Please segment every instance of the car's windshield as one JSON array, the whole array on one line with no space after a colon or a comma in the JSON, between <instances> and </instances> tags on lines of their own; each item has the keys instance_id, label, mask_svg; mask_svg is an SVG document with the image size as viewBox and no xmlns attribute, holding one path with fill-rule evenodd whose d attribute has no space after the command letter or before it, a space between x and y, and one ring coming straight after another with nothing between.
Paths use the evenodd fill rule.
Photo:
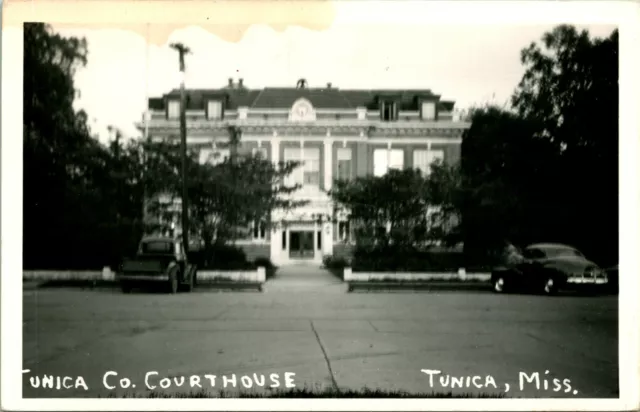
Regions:
<instances>
[{"instance_id":1,"label":"car's windshield","mask_svg":"<svg viewBox=\"0 0 640 412\"><path fill-rule=\"evenodd\" d=\"M169 254L173 253L173 243L166 241L149 241L142 244L142 253L149 254Z\"/></svg>"},{"instance_id":2,"label":"car's windshield","mask_svg":"<svg viewBox=\"0 0 640 412\"><path fill-rule=\"evenodd\" d=\"M523 256L527 259L540 259L545 257L545 252L539 249L531 248L529 248L524 250Z\"/></svg>"}]
</instances>

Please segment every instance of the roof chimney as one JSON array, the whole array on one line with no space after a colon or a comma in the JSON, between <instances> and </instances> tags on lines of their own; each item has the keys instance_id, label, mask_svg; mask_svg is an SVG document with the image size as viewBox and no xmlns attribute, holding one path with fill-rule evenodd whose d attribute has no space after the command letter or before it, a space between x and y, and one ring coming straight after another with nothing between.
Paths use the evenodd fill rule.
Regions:
<instances>
[{"instance_id":1,"label":"roof chimney","mask_svg":"<svg viewBox=\"0 0 640 412\"><path fill-rule=\"evenodd\" d=\"M327 84L327 89L331 89L332 85L331 81L330 83L329 81Z\"/></svg>"},{"instance_id":2,"label":"roof chimney","mask_svg":"<svg viewBox=\"0 0 640 412\"><path fill-rule=\"evenodd\" d=\"M241 88L243 87L243 79L241 78L239 79L238 80L238 87Z\"/></svg>"},{"instance_id":3,"label":"roof chimney","mask_svg":"<svg viewBox=\"0 0 640 412\"><path fill-rule=\"evenodd\" d=\"M234 79L230 77L228 80L228 87L231 87L229 88L233 87L234 83L233 80Z\"/></svg>"}]
</instances>

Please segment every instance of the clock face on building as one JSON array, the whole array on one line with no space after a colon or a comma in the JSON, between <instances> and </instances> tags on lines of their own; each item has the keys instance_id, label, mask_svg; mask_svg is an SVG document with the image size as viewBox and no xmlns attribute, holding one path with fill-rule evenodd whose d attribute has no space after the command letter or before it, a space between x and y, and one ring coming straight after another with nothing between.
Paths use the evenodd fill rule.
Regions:
<instances>
[{"instance_id":1,"label":"clock face on building","mask_svg":"<svg viewBox=\"0 0 640 412\"><path fill-rule=\"evenodd\" d=\"M295 102L292 108L291 115L292 120L313 120L313 110L311 104L306 100L302 99Z\"/></svg>"},{"instance_id":2,"label":"clock face on building","mask_svg":"<svg viewBox=\"0 0 640 412\"><path fill-rule=\"evenodd\" d=\"M307 117L306 116L309 111L309 108L304 105L299 105L297 108L297 115L301 118Z\"/></svg>"}]
</instances>

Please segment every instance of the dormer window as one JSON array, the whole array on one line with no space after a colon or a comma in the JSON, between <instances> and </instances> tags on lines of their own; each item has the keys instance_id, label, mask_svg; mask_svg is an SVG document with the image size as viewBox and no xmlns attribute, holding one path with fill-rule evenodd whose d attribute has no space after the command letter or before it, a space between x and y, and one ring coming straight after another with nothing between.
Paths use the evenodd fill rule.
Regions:
<instances>
[{"instance_id":1,"label":"dormer window","mask_svg":"<svg viewBox=\"0 0 640 412\"><path fill-rule=\"evenodd\" d=\"M218 100L209 100L207 106L207 118L210 120L218 120L222 119L222 102Z\"/></svg>"},{"instance_id":2,"label":"dormer window","mask_svg":"<svg viewBox=\"0 0 640 412\"><path fill-rule=\"evenodd\" d=\"M397 106L396 102L391 100L381 101L381 120L386 121L393 121L397 120L398 114Z\"/></svg>"},{"instance_id":3,"label":"dormer window","mask_svg":"<svg viewBox=\"0 0 640 412\"><path fill-rule=\"evenodd\" d=\"M421 104L421 116L422 120L432 121L436 119L436 107L435 102L431 101L423 101Z\"/></svg>"},{"instance_id":4,"label":"dormer window","mask_svg":"<svg viewBox=\"0 0 640 412\"><path fill-rule=\"evenodd\" d=\"M171 100L168 102L167 115L169 119L175 119L179 118L180 114L180 101L178 100Z\"/></svg>"}]
</instances>

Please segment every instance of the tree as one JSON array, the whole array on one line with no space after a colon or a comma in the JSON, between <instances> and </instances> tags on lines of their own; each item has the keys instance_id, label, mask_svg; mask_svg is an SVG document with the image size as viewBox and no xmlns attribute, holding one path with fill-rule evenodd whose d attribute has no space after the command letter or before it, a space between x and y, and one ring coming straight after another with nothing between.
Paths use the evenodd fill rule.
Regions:
<instances>
[{"instance_id":1,"label":"tree","mask_svg":"<svg viewBox=\"0 0 640 412\"><path fill-rule=\"evenodd\" d=\"M591 39L586 31L578 32L571 26L560 26L543 36L541 44L533 43L522 51L522 62L525 66L525 73L512 98L513 110L487 105L471 110L471 128L466 131L462 145L462 176L464 199L461 206L463 235L467 253L479 255L492 252L507 240L523 245L535 242L558 242L572 244L603 265L617 262L618 238L618 170L617 157L618 147L617 30L605 39Z\"/></svg>"},{"instance_id":2,"label":"tree","mask_svg":"<svg viewBox=\"0 0 640 412\"><path fill-rule=\"evenodd\" d=\"M65 38L53 33L46 24L24 24L24 76L23 125L24 165L24 214L24 266L31 267L54 265L78 243L88 244L83 228L95 227L97 223L96 216L88 212L101 203L92 179L101 172L94 165L106 162L103 149L97 142L91 139L86 123L86 113L73 110L74 93L73 76L76 68L85 64L87 57L86 42L73 38ZM78 261L84 257L90 259L91 252L82 254ZM59 239L63 234L67 244Z\"/></svg>"},{"instance_id":3,"label":"tree","mask_svg":"<svg viewBox=\"0 0 640 412\"><path fill-rule=\"evenodd\" d=\"M337 180L329 193L336 206L347 211L349 220L356 226L357 243L361 246L371 242L381 246L387 246L391 244L410 246L426 240L426 211L429 204L426 188L425 181L419 172L411 169L405 170L391 170L383 176L368 176L358 177L353 180Z\"/></svg>"},{"instance_id":4,"label":"tree","mask_svg":"<svg viewBox=\"0 0 640 412\"><path fill-rule=\"evenodd\" d=\"M434 162L430 167L430 173L425 182L426 192L428 194L429 202L434 213L430 213L430 218L428 224L430 230L427 235L430 240L442 242L447 246L454 246L464 241L461 231L461 212L463 208L466 194L462 171L459 163L453 164L447 164L440 162Z\"/></svg>"},{"instance_id":5,"label":"tree","mask_svg":"<svg viewBox=\"0 0 640 412\"><path fill-rule=\"evenodd\" d=\"M295 168L300 166L299 162L281 162L274 164L269 160L239 150L240 140L239 133L233 129L230 136L231 158L214 163L208 162L200 163L200 153L195 149L190 150L187 157L188 188L191 231L198 234L204 245L206 256L214 241L220 243L234 242L251 223L263 219L268 228L275 226L279 222L271 222L269 218L273 210L287 210L300 206L306 202L292 199L289 195L298 189L300 185L285 185L285 179ZM180 199L180 166L179 145L169 141L154 143L148 141L145 146L146 159L145 170L145 183L148 196L155 197L150 209L155 214L166 212L168 206L173 204L172 200ZM161 204L157 198L162 194L168 195L169 201Z\"/></svg>"},{"instance_id":6,"label":"tree","mask_svg":"<svg viewBox=\"0 0 640 412\"><path fill-rule=\"evenodd\" d=\"M541 44L532 44L523 50L521 58L526 71L513 97L513 104L519 115L536 125L534 137L555 146L560 160L554 163L555 184L550 187L554 195L554 226L547 236L564 240L582 248L587 255L608 264L617 262L618 246L618 31L603 39L592 39L586 31L578 32L574 27L562 25L543 35Z\"/></svg>"},{"instance_id":7,"label":"tree","mask_svg":"<svg viewBox=\"0 0 640 412\"><path fill-rule=\"evenodd\" d=\"M99 268L117 263L122 255L133 252L142 230L142 191L140 151L136 142L124 143L121 132L113 129L117 138L107 147L92 136L87 123L87 114L72 107L76 94L73 78L76 70L87 62L87 45L85 40L57 35L46 24L24 24L24 96L23 105L24 187L23 218L24 268L71 269Z\"/></svg>"},{"instance_id":8,"label":"tree","mask_svg":"<svg viewBox=\"0 0 640 412\"><path fill-rule=\"evenodd\" d=\"M471 126L466 132L462 145L461 167L463 191L460 209L462 216L462 232L466 252L473 257L493 253L508 239L517 243L526 243L537 237L535 233L546 227L549 220L548 212L545 208L554 203L550 184L555 178L554 173L557 156L552 145L548 141L533 139L535 130L532 123L525 120L515 113L493 106L486 106L474 110L471 115Z\"/></svg>"}]
</instances>

